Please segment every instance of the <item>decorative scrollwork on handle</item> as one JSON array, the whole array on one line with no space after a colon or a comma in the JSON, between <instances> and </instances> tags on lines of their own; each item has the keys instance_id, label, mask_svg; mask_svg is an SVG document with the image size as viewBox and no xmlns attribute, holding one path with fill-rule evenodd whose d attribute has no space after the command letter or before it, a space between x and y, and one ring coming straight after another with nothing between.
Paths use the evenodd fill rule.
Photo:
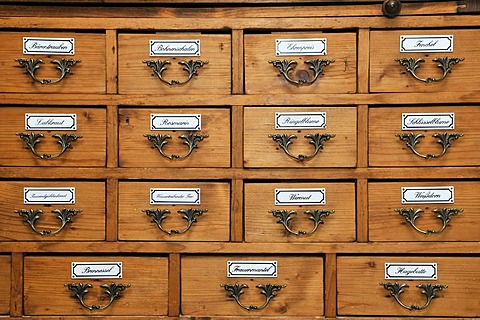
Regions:
<instances>
[{"instance_id":1,"label":"decorative scrollwork on handle","mask_svg":"<svg viewBox=\"0 0 480 320\"><path fill-rule=\"evenodd\" d=\"M296 156L290 153L289 146L292 142L291 140L298 137L294 134L289 135L285 134L272 134L268 135L275 141L278 142L279 146L283 149L288 156L299 161L303 161L313 159L323 147L323 142L327 141L336 136L335 134L322 134L317 133L313 134L308 134L303 137L310 139L309 143L313 145L315 149L313 153L309 155L300 154Z\"/></svg>"},{"instance_id":2,"label":"decorative scrollwork on handle","mask_svg":"<svg viewBox=\"0 0 480 320\"><path fill-rule=\"evenodd\" d=\"M58 139L57 143L59 143L61 147L61 151L56 155L46 154L39 154L35 149L36 145L42 141L39 139L45 136L41 133L16 133L20 138L26 142L26 145L31 151L34 155L42 159L54 159L60 157L67 149L72 148L71 143L83 137L82 135L68 134L55 134L51 137Z\"/></svg>"},{"instance_id":3,"label":"decorative scrollwork on handle","mask_svg":"<svg viewBox=\"0 0 480 320\"><path fill-rule=\"evenodd\" d=\"M389 291L391 296L393 296L399 305L406 309L410 311L415 310L422 310L427 308L431 304L432 299L436 298L436 291L440 291L449 287L447 285L435 284L425 284L427 285L421 284L417 285L418 288L422 289L421 293L427 296L427 300L423 306L413 305L406 305L400 301L400 295L404 292L403 289L409 287L406 283L402 284L394 283L386 282L388 283L380 283L385 289Z\"/></svg>"},{"instance_id":4,"label":"decorative scrollwork on handle","mask_svg":"<svg viewBox=\"0 0 480 320\"><path fill-rule=\"evenodd\" d=\"M290 222L292 218L291 215L298 213L294 210L272 210L268 212L270 212L279 219L276 223L282 224L287 232L297 236L306 235L311 235L316 232L320 224L324 224L323 219L327 217L331 214L335 212L335 210L306 210L304 213L310 216L309 219L313 221L314 225L313 229L310 231L293 231L290 226Z\"/></svg>"},{"instance_id":5,"label":"decorative scrollwork on handle","mask_svg":"<svg viewBox=\"0 0 480 320\"><path fill-rule=\"evenodd\" d=\"M284 76L284 77L289 83L300 86L301 85L310 85L314 83L318 79L320 75L323 75L323 68L327 66L331 63L335 62L335 60L321 59L315 59L311 60L307 60L303 63L311 65L308 69L313 71L313 79L309 80L305 79L294 80L290 78L289 73L294 69L297 64L296 60L270 60L269 62L275 67L279 69L279 73Z\"/></svg>"},{"instance_id":6,"label":"decorative scrollwork on handle","mask_svg":"<svg viewBox=\"0 0 480 320\"><path fill-rule=\"evenodd\" d=\"M245 293L243 289L248 288L248 285L244 284L238 285L240 284L221 284L221 286L231 294L228 296L233 298L239 306L248 311L256 310L256 311L264 309L272 299L276 296L276 292L281 290L281 289L286 287L286 285L274 284L259 284L255 287L261 289L261 294L265 295L266 298L264 303L260 306L254 306L252 305L248 306L244 304L240 301L240 296Z\"/></svg>"},{"instance_id":7,"label":"decorative scrollwork on handle","mask_svg":"<svg viewBox=\"0 0 480 320\"><path fill-rule=\"evenodd\" d=\"M109 284L103 284L99 286L105 289L104 294L108 296L109 300L106 304L102 306L98 305L94 305L88 306L84 301L84 296L89 292L87 288L92 288L92 285L88 283L87 284L77 283L64 284L68 289L74 292L74 295L71 297L78 299L82 306L87 309L91 311L97 310L99 311L103 310L107 308L112 304L115 299L119 299L121 296L120 292L124 290L128 287L130 287L130 284L117 284L113 283Z\"/></svg>"},{"instance_id":8,"label":"decorative scrollwork on handle","mask_svg":"<svg viewBox=\"0 0 480 320\"><path fill-rule=\"evenodd\" d=\"M31 59L19 58L14 60L20 64L21 67L26 69L26 73L29 74L32 79L37 82L44 85L49 84L54 84L59 82L63 80L68 73L70 73L70 68L74 66L82 60L68 59L52 60L51 63L57 65L56 69L60 70L61 74L59 78L54 80L48 79L37 79L35 72L40 68L40 64L44 63L42 59Z\"/></svg>"},{"instance_id":9,"label":"decorative scrollwork on handle","mask_svg":"<svg viewBox=\"0 0 480 320\"><path fill-rule=\"evenodd\" d=\"M395 134L401 140L405 142L407 147L411 149L414 154L424 159L430 159L439 158L446 154L449 147L451 147L451 142L458 139L464 135L461 133L442 133L444 134L436 133L431 136L438 139L437 141L442 147L442 152L436 155L434 154L428 154L424 155L420 153L415 149L416 145L420 142L420 138L426 137L422 134L406 133Z\"/></svg>"},{"instance_id":10,"label":"decorative scrollwork on handle","mask_svg":"<svg viewBox=\"0 0 480 320\"><path fill-rule=\"evenodd\" d=\"M187 135L180 135L179 138L184 140L186 140L182 143L187 145L189 149L185 155L178 155L176 154L168 155L163 151L163 147L168 143L168 139L171 139L171 136L168 134L162 135L164 134L144 134L144 137L146 137L158 151L162 156L170 160L183 159L187 158L191 154L195 148L198 148L197 142L201 141L209 136L208 134L198 134L190 133Z\"/></svg>"},{"instance_id":11,"label":"decorative scrollwork on handle","mask_svg":"<svg viewBox=\"0 0 480 320\"><path fill-rule=\"evenodd\" d=\"M146 63L147 66L153 69L153 71L162 82L171 86L176 85L182 85L188 83L192 79L194 75L198 75L197 70L207 64L208 64L208 61L196 60L182 61L177 62L185 67L182 69L188 73L187 79L182 81L174 80L169 81L163 78L163 72L167 70L166 65L171 64L169 60L144 60L143 63Z\"/></svg>"},{"instance_id":12,"label":"decorative scrollwork on handle","mask_svg":"<svg viewBox=\"0 0 480 320\"><path fill-rule=\"evenodd\" d=\"M25 218L25 222L28 223L33 231L43 236L47 235L49 236L57 234L64 229L65 226L69 223L73 223L71 218L83 210L81 209L71 209L64 208L60 209L55 209L50 212L57 214L56 218L60 220L61 224L59 228L55 230L38 230L35 226L36 220L40 219L40 215L44 212L40 209L34 210L35 209L24 210L26 209L15 210L15 213L18 213L20 216Z\"/></svg>"},{"instance_id":13,"label":"decorative scrollwork on handle","mask_svg":"<svg viewBox=\"0 0 480 320\"><path fill-rule=\"evenodd\" d=\"M431 211L437 216L435 217L442 221L442 225L440 229L436 230L429 229L423 230L417 227L415 223L416 219L419 218L420 214L425 212L421 209L408 208L410 209L403 208L394 210L404 217L407 222L417 231L423 234L427 235L434 234L438 234L442 232L447 226L453 216L458 215L458 213L463 212L462 208L457 209L457 208L435 208Z\"/></svg>"},{"instance_id":14,"label":"decorative scrollwork on handle","mask_svg":"<svg viewBox=\"0 0 480 320\"><path fill-rule=\"evenodd\" d=\"M178 230L172 229L169 231L162 227L162 221L167 218L166 214L170 213L170 210L166 209L145 209L141 211L144 212L149 216L153 218L152 220L158 227L161 231L169 235L173 235L182 234L186 233L197 220L196 217L199 216L208 211L208 209L196 209L191 208L187 209L181 209L177 211L179 213L183 215L182 218L187 220L187 226L182 230Z\"/></svg>"},{"instance_id":15,"label":"decorative scrollwork on handle","mask_svg":"<svg viewBox=\"0 0 480 320\"><path fill-rule=\"evenodd\" d=\"M457 58L453 57L451 58L447 57L441 58L437 57L431 61L438 62L437 67L441 69L443 73L440 78L430 78L432 77L425 78L421 78L417 76L415 72L417 68L419 68L421 63L425 62L424 58L420 58L416 60L413 58L406 58L394 59L398 62L405 67L407 72L411 74L416 80L426 83L438 82L446 78L446 77L451 71L451 66L459 63L465 59L463 58Z\"/></svg>"}]
</instances>

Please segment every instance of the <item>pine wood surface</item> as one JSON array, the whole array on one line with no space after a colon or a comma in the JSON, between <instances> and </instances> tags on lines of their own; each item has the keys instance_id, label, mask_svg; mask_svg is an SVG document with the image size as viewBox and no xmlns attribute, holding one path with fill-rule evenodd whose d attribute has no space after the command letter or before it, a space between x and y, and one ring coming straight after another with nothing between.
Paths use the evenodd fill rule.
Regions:
<instances>
[{"instance_id":1,"label":"pine wood surface","mask_svg":"<svg viewBox=\"0 0 480 320\"><path fill-rule=\"evenodd\" d=\"M10 314L10 309L11 277L11 257L7 255L1 255L0 258L0 315Z\"/></svg>"}]
</instances>

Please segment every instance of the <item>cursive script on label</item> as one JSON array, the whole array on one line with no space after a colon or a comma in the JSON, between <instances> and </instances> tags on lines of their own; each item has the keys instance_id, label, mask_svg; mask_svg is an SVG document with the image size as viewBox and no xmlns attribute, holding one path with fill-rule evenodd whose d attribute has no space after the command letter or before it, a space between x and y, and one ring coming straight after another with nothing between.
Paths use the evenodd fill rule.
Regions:
<instances>
[{"instance_id":1,"label":"cursive script on label","mask_svg":"<svg viewBox=\"0 0 480 320\"><path fill-rule=\"evenodd\" d=\"M263 273L270 272L273 268L273 266L261 268L248 268L237 266L235 267L234 267L232 271L234 272L247 273Z\"/></svg>"},{"instance_id":2,"label":"cursive script on label","mask_svg":"<svg viewBox=\"0 0 480 320\"><path fill-rule=\"evenodd\" d=\"M315 119L311 117L305 117L300 119L290 118L292 117L288 117L284 119L283 120L281 123L283 125L295 126L301 124L317 124L321 123L319 119Z\"/></svg>"},{"instance_id":3,"label":"cursive script on label","mask_svg":"<svg viewBox=\"0 0 480 320\"><path fill-rule=\"evenodd\" d=\"M187 52L188 53L192 53L196 51L197 49L198 48L194 45L190 44L191 45L176 46L172 46L169 44L163 44L162 43L152 46L152 51L157 52L162 52L179 53L183 53Z\"/></svg>"},{"instance_id":4,"label":"cursive script on label","mask_svg":"<svg viewBox=\"0 0 480 320\"><path fill-rule=\"evenodd\" d=\"M419 39L414 46L415 47L417 48L434 47L439 43L439 40L434 40L426 41Z\"/></svg>"},{"instance_id":5,"label":"cursive script on label","mask_svg":"<svg viewBox=\"0 0 480 320\"><path fill-rule=\"evenodd\" d=\"M114 267L115 266L113 266L109 268L91 268L90 266L86 266L81 272L83 274L89 274L104 273L108 273L112 271Z\"/></svg>"},{"instance_id":6,"label":"cursive script on label","mask_svg":"<svg viewBox=\"0 0 480 320\"><path fill-rule=\"evenodd\" d=\"M412 118L408 119L407 124L408 125L446 125L450 124L450 121L446 120L442 120L444 119L438 117L427 120L423 118L419 117L420 118Z\"/></svg>"},{"instance_id":7,"label":"cursive script on label","mask_svg":"<svg viewBox=\"0 0 480 320\"><path fill-rule=\"evenodd\" d=\"M312 194L302 196L299 194L290 194L289 199L292 200L307 200L311 199L312 195Z\"/></svg>"},{"instance_id":8,"label":"cursive script on label","mask_svg":"<svg viewBox=\"0 0 480 320\"><path fill-rule=\"evenodd\" d=\"M315 49L315 47L313 44L309 45L304 45L306 44L300 45L296 43L291 43L287 45L287 49L291 51L295 51L299 52L306 51L311 51Z\"/></svg>"},{"instance_id":9,"label":"cursive script on label","mask_svg":"<svg viewBox=\"0 0 480 320\"><path fill-rule=\"evenodd\" d=\"M64 124L65 122L65 120L55 120L51 118L46 118L48 119L42 118L36 119L35 124L35 125L40 126L60 126Z\"/></svg>"},{"instance_id":10,"label":"cursive script on label","mask_svg":"<svg viewBox=\"0 0 480 320\"><path fill-rule=\"evenodd\" d=\"M420 192L415 192L414 195L415 198L424 199L430 199L441 198L441 195L431 191L418 191Z\"/></svg>"},{"instance_id":11,"label":"cursive script on label","mask_svg":"<svg viewBox=\"0 0 480 320\"><path fill-rule=\"evenodd\" d=\"M32 44L27 47L27 49L34 50L68 50L68 46L63 43L61 43L54 45L50 43L46 44L43 44L39 42L33 42Z\"/></svg>"},{"instance_id":12,"label":"cursive script on label","mask_svg":"<svg viewBox=\"0 0 480 320\"><path fill-rule=\"evenodd\" d=\"M411 269L412 268L398 267L395 271L396 274L400 275L404 275L408 276L417 274L422 275L427 273L427 271L423 268L418 268L418 267Z\"/></svg>"},{"instance_id":13,"label":"cursive script on label","mask_svg":"<svg viewBox=\"0 0 480 320\"><path fill-rule=\"evenodd\" d=\"M65 194L59 193L39 193L41 194L32 193L30 196L30 198L38 199L39 198L43 199L56 198L64 198L69 197L69 194L63 193Z\"/></svg>"},{"instance_id":14,"label":"cursive script on label","mask_svg":"<svg viewBox=\"0 0 480 320\"><path fill-rule=\"evenodd\" d=\"M193 198L193 195L188 193L189 194L167 194L157 193L155 196L156 199L188 199Z\"/></svg>"}]
</instances>

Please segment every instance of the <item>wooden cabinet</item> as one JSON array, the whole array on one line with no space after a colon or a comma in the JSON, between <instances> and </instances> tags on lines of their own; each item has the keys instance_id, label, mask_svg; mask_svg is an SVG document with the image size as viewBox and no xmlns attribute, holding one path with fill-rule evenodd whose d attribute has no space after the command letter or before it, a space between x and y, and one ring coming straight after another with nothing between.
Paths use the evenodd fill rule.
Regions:
<instances>
[{"instance_id":1,"label":"wooden cabinet","mask_svg":"<svg viewBox=\"0 0 480 320\"><path fill-rule=\"evenodd\" d=\"M0 258L0 315L7 315L10 313L10 309L11 277L11 257L6 255L1 255Z\"/></svg>"}]
</instances>

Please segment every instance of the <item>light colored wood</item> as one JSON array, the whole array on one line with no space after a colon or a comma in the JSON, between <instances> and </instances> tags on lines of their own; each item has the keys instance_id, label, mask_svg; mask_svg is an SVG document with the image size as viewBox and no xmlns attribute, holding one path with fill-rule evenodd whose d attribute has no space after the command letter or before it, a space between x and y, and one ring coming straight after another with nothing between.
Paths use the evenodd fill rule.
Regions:
<instances>
[{"instance_id":1,"label":"light colored wood","mask_svg":"<svg viewBox=\"0 0 480 320\"><path fill-rule=\"evenodd\" d=\"M325 316L335 318L337 313L336 308L337 284L337 256L334 254L326 254L325 257Z\"/></svg>"},{"instance_id":2,"label":"light colored wood","mask_svg":"<svg viewBox=\"0 0 480 320\"><path fill-rule=\"evenodd\" d=\"M244 125L243 121L231 121L231 128L232 140L231 144L232 152L231 156L232 158L232 168L243 168L243 161L244 155L243 151L244 139ZM244 115L244 106L232 106L232 119L243 119Z\"/></svg>"},{"instance_id":3,"label":"light colored wood","mask_svg":"<svg viewBox=\"0 0 480 320\"><path fill-rule=\"evenodd\" d=\"M7 255L1 255L0 258L0 315L6 315L10 314L11 310L10 304L12 299L11 296L11 287L12 283L11 272L11 256Z\"/></svg>"},{"instance_id":4,"label":"light colored wood","mask_svg":"<svg viewBox=\"0 0 480 320\"><path fill-rule=\"evenodd\" d=\"M181 307L181 258L179 254L170 254L168 261L169 264L168 269L169 270L168 277L168 316L172 317L180 315Z\"/></svg>"},{"instance_id":5,"label":"light colored wood","mask_svg":"<svg viewBox=\"0 0 480 320\"><path fill-rule=\"evenodd\" d=\"M369 122L368 124L369 107L366 105L358 105L357 108L357 167L368 167L368 147L369 145L368 136Z\"/></svg>"},{"instance_id":6,"label":"light colored wood","mask_svg":"<svg viewBox=\"0 0 480 320\"><path fill-rule=\"evenodd\" d=\"M110 241L112 242L118 240L118 197L119 187L118 180L114 179L107 179L106 186L106 224L105 228L106 236L106 241Z\"/></svg>"},{"instance_id":7,"label":"light colored wood","mask_svg":"<svg viewBox=\"0 0 480 320\"><path fill-rule=\"evenodd\" d=\"M357 242L368 242L368 234L369 230L368 221L369 217L368 204L368 179L357 179L356 186L356 222Z\"/></svg>"},{"instance_id":8,"label":"light colored wood","mask_svg":"<svg viewBox=\"0 0 480 320\"><path fill-rule=\"evenodd\" d=\"M243 180L235 179L237 180L232 180L231 191L231 205L230 228L230 241L235 242L243 242L244 225L243 217L244 199L243 192L244 188L244 184Z\"/></svg>"},{"instance_id":9,"label":"light colored wood","mask_svg":"<svg viewBox=\"0 0 480 320\"><path fill-rule=\"evenodd\" d=\"M118 91L117 85L118 81L118 77L117 70L118 72L117 49L117 34L116 30L106 30L106 46L105 50L106 58L106 90L107 94L116 94Z\"/></svg>"},{"instance_id":10,"label":"light colored wood","mask_svg":"<svg viewBox=\"0 0 480 320\"><path fill-rule=\"evenodd\" d=\"M243 30L232 30L232 94L244 94L245 89L244 86L244 45L243 47L244 39L244 35Z\"/></svg>"},{"instance_id":11,"label":"light colored wood","mask_svg":"<svg viewBox=\"0 0 480 320\"><path fill-rule=\"evenodd\" d=\"M118 111L118 107L115 105L107 105L107 117L106 121L107 127L106 135L107 145L107 157L106 161L109 168L114 168L118 167L119 156L118 152L119 136Z\"/></svg>"},{"instance_id":12,"label":"light colored wood","mask_svg":"<svg viewBox=\"0 0 480 320\"><path fill-rule=\"evenodd\" d=\"M370 29L366 28L363 28L358 30L358 59L357 88L359 93L369 93L369 75L370 67L369 69L370 53Z\"/></svg>"}]
</instances>

